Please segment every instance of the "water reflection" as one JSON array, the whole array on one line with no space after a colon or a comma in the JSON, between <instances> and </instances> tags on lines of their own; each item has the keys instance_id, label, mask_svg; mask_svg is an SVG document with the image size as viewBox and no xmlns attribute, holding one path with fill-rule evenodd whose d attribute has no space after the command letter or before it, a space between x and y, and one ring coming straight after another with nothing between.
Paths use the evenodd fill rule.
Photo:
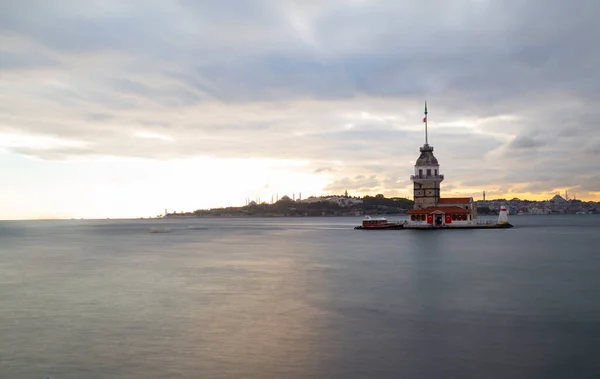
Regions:
<instances>
[{"instance_id":1,"label":"water reflection","mask_svg":"<svg viewBox=\"0 0 600 379\"><path fill-rule=\"evenodd\" d=\"M600 307L595 298L600 276L597 232L551 233L560 227L532 217L530 226L504 231L435 232L409 231L363 232L351 230L352 220L284 220L234 221L196 220L200 228L189 228L189 221L169 222L172 234L149 234L148 222L118 221L1 224L0 259L0 377L109 378L195 378L200 377L247 378L476 377L565 377L569 368L579 378L589 377L599 369L594 353L600 348L598 316Z\"/></svg>"}]
</instances>

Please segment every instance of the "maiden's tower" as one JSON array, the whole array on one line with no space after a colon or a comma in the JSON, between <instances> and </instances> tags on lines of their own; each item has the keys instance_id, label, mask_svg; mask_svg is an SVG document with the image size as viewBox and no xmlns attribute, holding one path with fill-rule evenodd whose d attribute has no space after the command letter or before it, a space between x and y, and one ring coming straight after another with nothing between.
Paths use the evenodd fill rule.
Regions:
<instances>
[{"instance_id":1,"label":"maiden's tower","mask_svg":"<svg viewBox=\"0 0 600 379\"><path fill-rule=\"evenodd\" d=\"M440 174L440 167L437 158L433 155L434 148L428 142L427 119L428 115L427 104L425 101L424 119L425 127L425 143L420 149L420 157L415 161L414 174L410 176L413 184L414 207L409 212L411 224L428 224L434 226L443 226L453 224L471 224L471 220L476 220L477 216L476 206L474 205L472 197L449 198L441 198L441 183L444 179L444 175Z\"/></svg>"},{"instance_id":2,"label":"maiden's tower","mask_svg":"<svg viewBox=\"0 0 600 379\"><path fill-rule=\"evenodd\" d=\"M508 221L506 208L502 207L499 215L498 222L477 219L477 209L472 197L441 197L441 184L445 177L440 172L440 165L433 153L434 149L428 142L427 120L428 114L426 101L423 121L425 125L425 143L420 149L420 155L414 164L414 174L410 177L413 184L414 207L408 211L409 220L401 222L388 222L384 217L372 218L368 216L364 219L361 226L354 227L357 229L373 230L388 229L392 230L402 229L463 229L486 228L511 228L512 226Z\"/></svg>"}]
</instances>

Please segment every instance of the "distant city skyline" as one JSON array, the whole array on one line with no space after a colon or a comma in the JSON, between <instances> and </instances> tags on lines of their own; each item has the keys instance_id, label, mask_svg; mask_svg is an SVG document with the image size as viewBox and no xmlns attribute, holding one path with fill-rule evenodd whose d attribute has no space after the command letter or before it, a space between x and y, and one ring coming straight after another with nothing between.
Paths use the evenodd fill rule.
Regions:
<instances>
[{"instance_id":1,"label":"distant city skyline","mask_svg":"<svg viewBox=\"0 0 600 379\"><path fill-rule=\"evenodd\" d=\"M353 197L348 194L313 197L301 199L285 196L279 199L275 197L269 202L249 199L244 206L235 206L179 211L166 212L156 217L177 218L210 217L286 217L345 216L358 216L384 214L393 215L410 214L410 210L423 205L422 197L419 205L415 202L400 197L387 198L380 194L375 196ZM584 214L600 214L600 202L573 200L566 200L556 193L550 200L539 201L523 199L499 199L475 200L473 203L481 215L499 214L502 208L507 209L510 214L529 215ZM441 204L456 204L461 202L466 206L471 206L470 198L443 198Z\"/></svg>"},{"instance_id":2,"label":"distant city skyline","mask_svg":"<svg viewBox=\"0 0 600 379\"><path fill-rule=\"evenodd\" d=\"M592 1L533 0L529 1L432 0L427 2L362 0L286 1L184 1L172 2L124 1L3 1L0 15L0 219L141 217L157 215L167 209L176 211L244 204L245 199L303 192L303 197L342 193L412 197L410 176L424 140L423 105L427 99L429 139L446 180L441 185L445 196L471 196L478 200L485 189L488 198L548 199L565 190L583 200L600 200L600 174L596 165L600 157L600 77L597 73L600 51L595 39L600 33L600 3Z\"/></svg>"}]
</instances>

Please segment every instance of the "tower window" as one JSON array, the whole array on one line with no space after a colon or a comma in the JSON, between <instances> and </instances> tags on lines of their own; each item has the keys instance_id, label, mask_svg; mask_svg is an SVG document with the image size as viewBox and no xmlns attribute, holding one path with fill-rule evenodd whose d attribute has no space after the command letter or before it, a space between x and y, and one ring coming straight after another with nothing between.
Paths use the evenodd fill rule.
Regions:
<instances>
[{"instance_id":1,"label":"tower window","mask_svg":"<svg viewBox=\"0 0 600 379\"><path fill-rule=\"evenodd\" d=\"M419 176L420 178L423 174L423 170L421 169L419 169Z\"/></svg>"},{"instance_id":2,"label":"tower window","mask_svg":"<svg viewBox=\"0 0 600 379\"><path fill-rule=\"evenodd\" d=\"M434 175L437 176L438 175L438 171L436 168L434 171Z\"/></svg>"},{"instance_id":3,"label":"tower window","mask_svg":"<svg viewBox=\"0 0 600 379\"><path fill-rule=\"evenodd\" d=\"M427 169L427 176L431 176L431 169Z\"/></svg>"}]
</instances>

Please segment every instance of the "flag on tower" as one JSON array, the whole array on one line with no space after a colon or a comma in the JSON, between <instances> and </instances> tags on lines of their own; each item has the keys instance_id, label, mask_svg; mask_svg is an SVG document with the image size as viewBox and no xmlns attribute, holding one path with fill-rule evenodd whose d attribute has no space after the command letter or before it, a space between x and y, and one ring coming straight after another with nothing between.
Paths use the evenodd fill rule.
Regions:
<instances>
[{"instance_id":1,"label":"flag on tower","mask_svg":"<svg viewBox=\"0 0 600 379\"><path fill-rule=\"evenodd\" d=\"M427 104L425 101L425 109L424 111L425 117L423 118L423 122L427 122L427 115L428 113L427 108Z\"/></svg>"}]
</instances>

